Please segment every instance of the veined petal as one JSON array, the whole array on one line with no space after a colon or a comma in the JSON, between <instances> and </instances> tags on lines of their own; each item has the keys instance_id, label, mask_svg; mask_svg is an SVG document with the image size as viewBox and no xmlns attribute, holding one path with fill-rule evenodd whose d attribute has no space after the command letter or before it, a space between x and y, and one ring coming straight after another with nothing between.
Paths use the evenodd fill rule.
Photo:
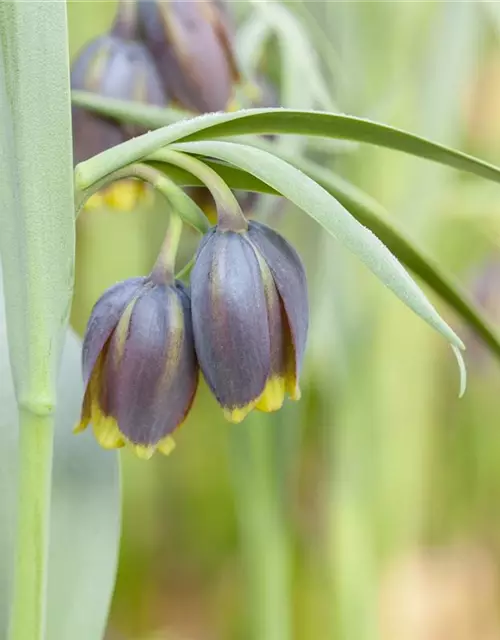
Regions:
<instances>
[{"instance_id":1,"label":"veined petal","mask_svg":"<svg viewBox=\"0 0 500 640\"><path fill-rule=\"evenodd\" d=\"M99 356L129 302L138 292L145 282L146 278L132 278L111 287L102 295L94 306L87 326L82 349L82 367L85 388L87 386L92 372Z\"/></svg>"},{"instance_id":2,"label":"veined petal","mask_svg":"<svg viewBox=\"0 0 500 640\"><path fill-rule=\"evenodd\" d=\"M125 440L119 430L115 419L108 415L105 415L100 399L105 390L104 383L103 372L109 345L109 340L100 353L91 375L84 397L82 408L82 413L80 423L74 428L74 433L78 433L86 429L86 428L91 421L96 439L103 448L110 449L122 447L125 445Z\"/></svg>"},{"instance_id":3,"label":"veined petal","mask_svg":"<svg viewBox=\"0 0 500 640\"><path fill-rule=\"evenodd\" d=\"M271 272L263 257L247 236L245 237L254 250L258 261L265 293L270 345L270 373L264 389L256 404L257 409L268 412L275 411L282 407L285 395L285 380L289 372L290 353L289 334L286 315Z\"/></svg>"},{"instance_id":4,"label":"veined petal","mask_svg":"<svg viewBox=\"0 0 500 640\"><path fill-rule=\"evenodd\" d=\"M297 379L301 367L307 338L309 315L307 287L306 277L302 261L291 245L279 234L267 226L252 220L249 224L248 234L249 238L261 254L269 267L285 310L295 354L295 370ZM298 388L293 393L298 394Z\"/></svg>"},{"instance_id":5,"label":"veined petal","mask_svg":"<svg viewBox=\"0 0 500 640\"><path fill-rule=\"evenodd\" d=\"M240 421L254 405L264 389L270 370L270 344L265 293L258 261L255 252L243 235L229 231L213 233L199 252L191 277L193 324L196 350L201 369L210 388L230 419L234 421Z\"/></svg>"},{"instance_id":6,"label":"veined petal","mask_svg":"<svg viewBox=\"0 0 500 640\"><path fill-rule=\"evenodd\" d=\"M197 384L197 368L189 309L189 298L185 292L169 286L157 285L145 288L131 306L129 319L125 318L126 331L119 331L120 323L113 335L104 373L107 387L106 412L115 417L122 433L129 442L142 448L135 451L145 457L169 434L184 421L193 401Z\"/></svg>"}]
</instances>

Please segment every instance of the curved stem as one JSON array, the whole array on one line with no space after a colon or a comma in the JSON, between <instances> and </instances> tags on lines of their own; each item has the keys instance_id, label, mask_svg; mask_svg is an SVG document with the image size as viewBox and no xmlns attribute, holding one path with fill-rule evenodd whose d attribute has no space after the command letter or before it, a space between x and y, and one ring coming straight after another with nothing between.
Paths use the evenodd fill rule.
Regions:
<instances>
[{"instance_id":1,"label":"curved stem","mask_svg":"<svg viewBox=\"0 0 500 640\"><path fill-rule=\"evenodd\" d=\"M246 219L236 198L228 186L218 173L201 161L196 158L184 153L168 149L159 150L155 155L155 158L162 161L179 167L191 173L197 178L204 183L209 190L215 202L218 216L218 227L222 230L229 230L237 232L245 231L248 227Z\"/></svg>"},{"instance_id":2,"label":"curved stem","mask_svg":"<svg viewBox=\"0 0 500 640\"><path fill-rule=\"evenodd\" d=\"M173 284L175 278L174 271L176 257L182 231L182 221L179 215L173 211L171 211L169 225L157 260L153 268L152 277L153 282L158 283Z\"/></svg>"},{"instance_id":3,"label":"curved stem","mask_svg":"<svg viewBox=\"0 0 500 640\"><path fill-rule=\"evenodd\" d=\"M148 183L166 198L170 205L180 216L185 222L203 234L207 231L210 225L201 208L193 202L185 192L162 172L147 164L139 163L134 163L111 173L88 188L83 190L75 189L75 216L79 214L86 202L92 195L116 181L127 179L138 179Z\"/></svg>"},{"instance_id":4,"label":"curved stem","mask_svg":"<svg viewBox=\"0 0 500 640\"><path fill-rule=\"evenodd\" d=\"M82 190L75 188L75 216L77 217L80 212L89 198L97 192L115 182L120 180L132 178L139 179L150 184L156 188L159 178L163 177L161 173L153 168L147 165L139 163L135 163L117 170L99 180L86 189Z\"/></svg>"},{"instance_id":5,"label":"curved stem","mask_svg":"<svg viewBox=\"0 0 500 640\"><path fill-rule=\"evenodd\" d=\"M181 280L188 277L190 274L194 266L195 262L195 257L192 257L180 271L176 274L175 279L177 280Z\"/></svg>"}]
</instances>

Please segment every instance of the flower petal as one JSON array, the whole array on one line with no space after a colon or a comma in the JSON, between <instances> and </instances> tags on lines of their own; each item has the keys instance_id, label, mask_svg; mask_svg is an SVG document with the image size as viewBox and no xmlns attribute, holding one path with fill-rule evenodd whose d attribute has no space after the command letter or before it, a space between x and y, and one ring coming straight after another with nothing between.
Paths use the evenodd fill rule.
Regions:
<instances>
[{"instance_id":1,"label":"flower petal","mask_svg":"<svg viewBox=\"0 0 500 640\"><path fill-rule=\"evenodd\" d=\"M288 328L286 315L271 272L263 257L247 236L247 240L253 248L259 263L265 293L270 343L270 373L263 392L256 403L256 408L262 411L270 412L278 410L282 407L285 395L285 381L289 367L289 360L288 355L290 334Z\"/></svg>"},{"instance_id":2,"label":"flower petal","mask_svg":"<svg viewBox=\"0 0 500 640\"><path fill-rule=\"evenodd\" d=\"M251 241L262 255L269 267L285 310L295 353L295 369L297 378L301 367L307 338L309 315L307 285L305 271L301 260L294 248L279 234L267 226L252 220L249 224L248 235Z\"/></svg>"},{"instance_id":3,"label":"flower petal","mask_svg":"<svg viewBox=\"0 0 500 640\"><path fill-rule=\"evenodd\" d=\"M188 295L164 284L145 288L131 306L129 319L123 320L126 330L120 330L120 323L112 337L104 375L107 386L105 404L106 412L115 417L122 433L132 444L142 447L138 453L147 458L150 447L154 449L163 439L184 421L193 401L197 385L197 364L195 356Z\"/></svg>"},{"instance_id":4,"label":"flower petal","mask_svg":"<svg viewBox=\"0 0 500 640\"><path fill-rule=\"evenodd\" d=\"M233 421L240 421L254 405L264 389L270 370L270 345L265 295L260 268L255 252L243 235L229 231L212 234L199 253L191 277L193 324L196 350L200 365L208 385L221 405L226 409L226 416Z\"/></svg>"},{"instance_id":5,"label":"flower petal","mask_svg":"<svg viewBox=\"0 0 500 640\"><path fill-rule=\"evenodd\" d=\"M132 298L138 293L145 282L147 278L133 278L114 285L102 295L94 306L89 319L82 348L82 364L84 383L86 388L98 357L118 322L124 310Z\"/></svg>"}]
</instances>

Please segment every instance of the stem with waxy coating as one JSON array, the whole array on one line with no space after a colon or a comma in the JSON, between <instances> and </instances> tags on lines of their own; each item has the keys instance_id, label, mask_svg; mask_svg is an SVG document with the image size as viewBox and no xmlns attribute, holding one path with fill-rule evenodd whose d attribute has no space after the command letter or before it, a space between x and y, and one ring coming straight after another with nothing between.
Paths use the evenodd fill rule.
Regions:
<instances>
[{"instance_id":1,"label":"stem with waxy coating","mask_svg":"<svg viewBox=\"0 0 500 640\"><path fill-rule=\"evenodd\" d=\"M152 280L156 283L160 283L173 284L175 277L175 261L182 231L182 220L173 210L170 215L170 219L169 224L160 252L153 269L152 274Z\"/></svg>"},{"instance_id":2,"label":"stem with waxy coating","mask_svg":"<svg viewBox=\"0 0 500 640\"><path fill-rule=\"evenodd\" d=\"M201 161L187 154L168 149L164 149L156 153L156 157L164 162L177 166L189 172L206 185L214 200L217 208L218 224L219 229L223 231L228 230L239 232L244 231L248 228L248 224L239 204L236 198L228 186L218 173Z\"/></svg>"},{"instance_id":3,"label":"stem with waxy coating","mask_svg":"<svg viewBox=\"0 0 500 640\"><path fill-rule=\"evenodd\" d=\"M10 640L44 640L45 624L53 433L56 398L55 388L60 357L67 327L73 281L74 253L74 231L70 105L69 59L65 2L0 2L0 248L3 271L10 362L19 410L19 458L16 544L9 635Z\"/></svg>"},{"instance_id":4,"label":"stem with waxy coating","mask_svg":"<svg viewBox=\"0 0 500 640\"><path fill-rule=\"evenodd\" d=\"M185 222L203 234L209 229L209 222L201 209L182 189L163 173L151 166L141 163L134 163L112 173L92 185L83 191L76 189L75 194L75 210L77 216L89 198L98 191L117 181L127 179L138 179L148 183L166 198L171 206Z\"/></svg>"}]
</instances>

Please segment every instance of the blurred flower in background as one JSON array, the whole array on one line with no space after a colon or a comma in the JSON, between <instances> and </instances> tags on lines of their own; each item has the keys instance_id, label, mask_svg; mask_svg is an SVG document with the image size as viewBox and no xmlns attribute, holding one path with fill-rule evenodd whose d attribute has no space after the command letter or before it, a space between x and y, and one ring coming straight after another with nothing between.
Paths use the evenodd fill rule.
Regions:
<instances>
[{"instance_id":1,"label":"blurred flower in background","mask_svg":"<svg viewBox=\"0 0 500 640\"><path fill-rule=\"evenodd\" d=\"M226 6L221 2L210 0L199 0L195 2L187 2L183 0L143 0L138 3L139 20L142 38L155 60L165 86L172 98L180 107L198 113L226 110L233 96L235 83L240 79L233 51L232 40L232 28Z\"/></svg>"},{"instance_id":2,"label":"blurred flower in background","mask_svg":"<svg viewBox=\"0 0 500 640\"><path fill-rule=\"evenodd\" d=\"M158 106L164 106L168 103L166 90L162 83L153 60L148 51L136 38L138 26L135 4L123 1L119 4L115 21L108 33L98 37L85 46L72 64L71 79L72 89L88 91L109 98L136 101ZM145 131L138 127L120 123L87 111L79 107L72 107L74 162L78 163ZM134 207L138 199L149 189L139 181L123 180L92 196L86 204L86 208L93 208L104 203L114 208L127 210Z\"/></svg>"}]
</instances>

